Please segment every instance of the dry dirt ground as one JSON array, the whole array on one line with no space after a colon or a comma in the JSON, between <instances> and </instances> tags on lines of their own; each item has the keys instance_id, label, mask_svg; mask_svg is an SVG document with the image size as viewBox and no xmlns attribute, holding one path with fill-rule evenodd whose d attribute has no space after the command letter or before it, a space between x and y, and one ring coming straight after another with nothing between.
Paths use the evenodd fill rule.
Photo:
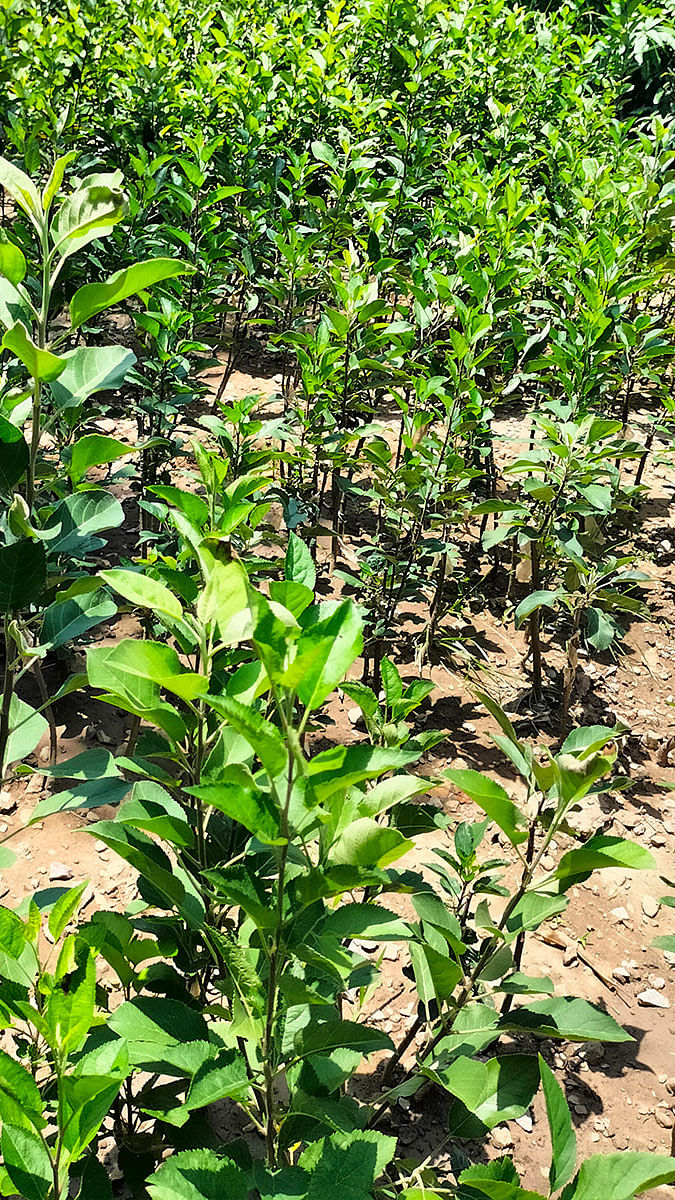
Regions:
<instances>
[{"instance_id":1,"label":"dry dirt ground","mask_svg":"<svg viewBox=\"0 0 675 1200\"><path fill-rule=\"evenodd\" d=\"M523 971L551 976L559 993L584 997L606 1008L635 1039L619 1047L548 1045L545 1052L567 1094L578 1136L580 1156L623 1149L670 1152L675 1104L675 964L650 945L656 935L675 932L675 910L657 904L668 889L659 876L675 877L675 791L675 767L669 766L663 747L675 730L675 641L671 635L675 604L675 516L672 510L675 468L656 456L644 475L649 492L640 529L630 533L652 580L647 591L652 620L632 625L616 660L584 661L580 697L572 714L578 723L624 723L632 730L622 750L621 766L631 780L630 790L589 800L576 820L580 832L602 831L632 838L651 849L659 869L653 872L605 871L572 891L568 913L528 943ZM1 903L12 906L34 891L54 883L88 881L85 914L100 908L124 908L134 893L134 879L125 864L85 832L88 822L113 813L105 809L87 814L61 814L30 828L23 828L40 793L42 778L38 774L14 782L0 794L0 832L19 831L11 843L20 858L0 879ZM498 778L517 797L521 791L512 771L488 738L493 723L476 702L463 669L447 663L421 669L437 686L419 717L420 727L447 730L447 737L421 765L429 774L453 764L473 766ZM470 614L473 637L489 649L489 664L480 682L504 705L517 707L526 691L523 637L486 607ZM84 697L69 700L58 713L59 758L102 743L114 752L125 745L125 717ZM485 1151L491 1156L507 1149L525 1174L524 1183L537 1190L548 1170L548 1133L542 1103L538 1098L529 1116L494 1129ZM434 1166L449 1164L449 1146L435 1152L447 1134L444 1098L428 1091L421 1106L402 1100L392 1114L390 1126L400 1134L400 1149L419 1159L431 1154ZM415 1019L416 1003L410 982L402 975L406 951L391 946L385 953L383 983L366 1007L398 1041ZM340 741L361 737L347 698L333 700L322 737ZM477 811L450 786L436 790L437 801L458 821L475 818ZM526 432L518 415L499 421L499 455L507 459ZM523 736L550 742L557 732L544 713L535 726L523 705L518 728ZM235 373L229 385L229 395L274 391L273 381ZM432 857L429 836L403 863L419 867ZM406 677L418 675L402 644L396 657ZM562 650L551 645L546 657L553 675L562 662ZM362 1092L367 1098L376 1064L368 1064ZM46 762L48 748L40 745L36 758ZM476 1157L485 1150L469 1144L465 1150ZM571 843L565 837L553 853L562 853ZM119 627L104 632L105 638L120 637ZM639 999L648 990L655 1007ZM649 1196L673 1194L664 1187Z\"/></svg>"}]
</instances>

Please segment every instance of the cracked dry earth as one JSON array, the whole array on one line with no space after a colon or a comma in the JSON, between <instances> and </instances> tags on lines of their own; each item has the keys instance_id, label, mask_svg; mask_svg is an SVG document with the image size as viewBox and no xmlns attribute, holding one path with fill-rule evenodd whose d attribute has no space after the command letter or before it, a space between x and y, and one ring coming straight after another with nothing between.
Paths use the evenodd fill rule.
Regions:
<instances>
[{"instance_id":1,"label":"cracked dry earth","mask_svg":"<svg viewBox=\"0 0 675 1200\"><path fill-rule=\"evenodd\" d=\"M635 1040L618 1046L546 1044L545 1054L565 1090L577 1132L580 1156L623 1149L671 1152L675 1099L675 958L650 946L655 936L675 932L675 911L658 903L669 890L660 876L675 877L675 790L675 753L669 760L668 741L675 733L675 646L672 631L675 608L675 518L672 512L675 468L656 457L644 475L650 491L634 545L652 580L646 592L652 620L631 625L616 661L582 659L579 695L573 715L576 724L624 722L631 730L622 750L621 768L631 779L630 790L588 800L573 820L580 834L601 831L634 839L652 850L658 869L652 872L604 871L572 891L568 911L530 940L522 967L529 974L548 974L561 994L581 996L607 1009ZM88 880L84 913L111 908L123 910L134 895L133 872L86 831L88 823L114 814L112 809L60 814L29 828L23 828L40 794L43 779L37 774L15 780L0 793L0 835L16 830L17 863L0 879L1 903L12 906L37 889ZM491 720L474 700L463 670L445 664L422 669L438 685L420 714L420 726L447 730L447 738L420 766L429 775L450 765L474 767L497 778L518 798L519 783L490 741ZM472 634L490 648L489 663L479 682L519 718L518 733L544 742L555 740L554 723L538 713L537 728L519 707L526 683L524 639L486 606L471 613ZM469 1157L511 1152L529 1187L537 1189L548 1172L548 1131L540 1096L527 1116L494 1129L487 1145L464 1145ZM399 1100L389 1126L399 1135L401 1152L417 1159L429 1156L440 1170L449 1165L449 1146L438 1149L447 1133L445 1100L432 1091L422 1099ZM69 698L57 713L60 759L99 743L120 752L125 744L124 716L83 696ZM402 969L408 961L404 949L391 945L384 950L382 984L366 1005L372 1019L399 1041L416 1017L416 998ZM331 701L326 725L313 737L338 741L363 737L346 697ZM433 794L456 821L477 817L475 807L448 784ZM524 432L518 417L498 423L505 458ZM235 374L230 387L233 394L271 390L270 382ZM427 834L404 862L413 868L429 861L433 838ZM365 1063L359 1090L365 1100L375 1090L377 1063ZM563 658L562 646L548 645L546 657L552 685ZM405 678L420 674L404 652L393 651ZM552 861L573 843L563 837L551 846ZM121 636L119 622L101 635L107 640ZM374 943L361 944L366 956L380 953ZM405 898L394 897L386 902L405 911ZM674 1193L663 1187L648 1194L652 1199ZM41 744L35 755L45 763L49 748ZM112 1137L102 1144L114 1164Z\"/></svg>"}]
</instances>

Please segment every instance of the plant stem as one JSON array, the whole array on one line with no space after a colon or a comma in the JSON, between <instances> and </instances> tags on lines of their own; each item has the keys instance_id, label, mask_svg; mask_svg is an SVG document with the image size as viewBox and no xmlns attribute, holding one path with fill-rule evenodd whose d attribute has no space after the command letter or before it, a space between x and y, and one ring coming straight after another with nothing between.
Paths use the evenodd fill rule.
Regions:
<instances>
[{"instance_id":1,"label":"plant stem","mask_svg":"<svg viewBox=\"0 0 675 1200\"><path fill-rule=\"evenodd\" d=\"M7 613L4 617L3 630L3 639L5 660L4 665L3 690L0 712L0 782L4 782L5 776L5 762L10 730L10 710L14 687L14 680L13 665L10 661L10 654L11 640L8 633L9 625L9 618Z\"/></svg>"}]
</instances>

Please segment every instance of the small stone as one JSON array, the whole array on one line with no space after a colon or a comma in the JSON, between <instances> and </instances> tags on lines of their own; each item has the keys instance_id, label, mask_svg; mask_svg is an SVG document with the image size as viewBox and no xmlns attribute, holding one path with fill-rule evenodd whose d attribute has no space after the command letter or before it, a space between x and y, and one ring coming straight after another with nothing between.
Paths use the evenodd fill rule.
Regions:
<instances>
[{"instance_id":1,"label":"small stone","mask_svg":"<svg viewBox=\"0 0 675 1200\"><path fill-rule=\"evenodd\" d=\"M647 749L657 749L660 745L662 740L658 733L651 731L647 731L642 735L640 740L643 747Z\"/></svg>"},{"instance_id":2,"label":"small stone","mask_svg":"<svg viewBox=\"0 0 675 1200\"><path fill-rule=\"evenodd\" d=\"M533 1122L531 1114L527 1113L522 1116L515 1119L515 1123L527 1133L531 1133L533 1128Z\"/></svg>"},{"instance_id":3,"label":"small stone","mask_svg":"<svg viewBox=\"0 0 675 1200\"><path fill-rule=\"evenodd\" d=\"M651 974L648 977L648 982L650 986L658 991L665 989L666 983L665 978Z\"/></svg>"},{"instance_id":4,"label":"small stone","mask_svg":"<svg viewBox=\"0 0 675 1200\"><path fill-rule=\"evenodd\" d=\"M61 862L54 861L50 864L49 873L49 877L51 881L66 881L73 878L73 874L70 868Z\"/></svg>"},{"instance_id":5,"label":"small stone","mask_svg":"<svg viewBox=\"0 0 675 1200\"><path fill-rule=\"evenodd\" d=\"M630 919L629 914L625 907L618 907L611 910L611 915L617 923L627 923Z\"/></svg>"},{"instance_id":6,"label":"small stone","mask_svg":"<svg viewBox=\"0 0 675 1200\"><path fill-rule=\"evenodd\" d=\"M4 814L8 814L14 811L18 805L16 799L7 789L2 789L0 792L0 812Z\"/></svg>"},{"instance_id":7,"label":"small stone","mask_svg":"<svg viewBox=\"0 0 675 1200\"><path fill-rule=\"evenodd\" d=\"M355 727L360 724L364 726L363 714L360 708L354 707L348 710L347 714L350 724Z\"/></svg>"},{"instance_id":8,"label":"small stone","mask_svg":"<svg viewBox=\"0 0 675 1200\"><path fill-rule=\"evenodd\" d=\"M555 861L553 857L547 854L543 856L541 861L541 865L544 870L549 871L553 870L555 866Z\"/></svg>"},{"instance_id":9,"label":"small stone","mask_svg":"<svg viewBox=\"0 0 675 1200\"><path fill-rule=\"evenodd\" d=\"M666 1080L665 1086L667 1090L670 1094L675 1095L675 1077L671 1077Z\"/></svg>"},{"instance_id":10,"label":"small stone","mask_svg":"<svg viewBox=\"0 0 675 1200\"><path fill-rule=\"evenodd\" d=\"M675 1116L672 1109L668 1108L657 1107L655 1111L655 1118L658 1125L665 1129L671 1129L675 1123Z\"/></svg>"},{"instance_id":11,"label":"small stone","mask_svg":"<svg viewBox=\"0 0 675 1200\"><path fill-rule=\"evenodd\" d=\"M652 1007L666 1009L670 1007L668 999L655 989L650 988L638 994L637 998L638 1004L644 1007Z\"/></svg>"},{"instance_id":12,"label":"small stone","mask_svg":"<svg viewBox=\"0 0 675 1200\"><path fill-rule=\"evenodd\" d=\"M395 944L391 943L386 945L383 956L385 960L394 962L398 960L398 948Z\"/></svg>"},{"instance_id":13,"label":"small stone","mask_svg":"<svg viewBox=\"0 0 675 1200\"><path fill-rule=\"evenodd\" d=\"M491 1139L494 1146L498 1149L510 1149L513 1145L513 1138L509 1129L505 1126L498 1126L492 1129L492 1135Z\"/></svg>"},{"instance_id":14,"label":"small stone","mask_svg":"<svg viewBox=\"0 0 675 1200\"><path fill-rule=\"evenodd\" d=\"M642 899L642 908L645 915L649 918L655 918L659 909L659 903L655 898L649 895L644 895Z\"/></svg>"}]
</instances>

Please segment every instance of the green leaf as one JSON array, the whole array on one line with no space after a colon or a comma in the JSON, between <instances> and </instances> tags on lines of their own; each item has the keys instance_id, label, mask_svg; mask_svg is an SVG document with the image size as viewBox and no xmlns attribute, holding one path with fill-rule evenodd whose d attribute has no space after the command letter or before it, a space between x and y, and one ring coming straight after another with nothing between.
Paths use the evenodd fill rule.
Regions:
<instances>
[{"instance_id":1,"label":"green leaf","mask_svg":"<svg viewBox=\"0 0 675 1200\"><path fill-rule=\"evenodd\" d=\"M94 956L90 947L81 939L73 941L72 950L67 941L63 944L53 985L48 998L45 1011L47 1022L53 1042L63 1054L70 1054L81 1049L94 1020L95 991L96 987L96 970ZM62 962L65 958L66 964L62 970Z\"/></svg>"},{"instance_id":2,"label":"green leaf","mask_svg":"<svg viewBox=\"0 0 675 1200\"><path fill-rule=\"evenodd\" d=\"M193 788L186 788L187 792L198 797L206 804L214 807L242 825L252 834L264 843L272 845L281 844L287 840L280 835L280 815L276 806L268 794L252 789L246 789L235 784L216 783Z\"/></svg>"},{"instance_id":3,"label":"green leaf","mask_svg":"<svg viewBox=\"0 0 675 1200\"><path fill-rule=\"evenodd\" d=\"M53 650L65 645L80 637L92 628L114 616L117 610L116 606L104 588L64 600L57 600L45 609L41 634L41 647Z\"/></svg>"},{"instance_id":4,"label":"green leaf","mask_svg":"<svg viewBox=\"0 0 675 1200\"><path fill-rule=\"evenodd\" d=\"M539 590L532 593L519 603L515 611L515 622L517 628L528 617L535 611L544 606L553 608L558 600L565 594L562 588L551 590Z\"/></svg>"},{"instance_id":5,"label":"green leaf","mask_svg":"<svg viewBox=\"0 0 675 1200\"><path fill-rule=\"evenodd\" d=\"M26 260L22 250L9 239L5 231L1 229L0 234L0 274L6 278L14 287L18 286L24 278L26 273Z\"/></svg>"},{"instance_id":6,"label":"green leaf","mask_svg":"<svg viewBox=\"0 0 675 1200\"><path fill-rule=\"evenodd\" d=\"M42 206L45 213L48 213L52 203L62 184L66 168L77 156L77 150L70 150L56 160L42 194Z\"/></svg>"},{"instance_id":7,"label":"green leaf","mask_svg":"<svg viewBox=\"0 0 675 1200\"><path fill-rule=\"evenodd\" d=\"M220 1156L208 1149L181 1151L172 1155L147 1181L147 1191L152 1200L244 1200L249 1191L248 1178L244 1171L231 1160Z\"/></svg>"},{"instance_id":8,"label":"green leaf","mask_svg":"<svg viewBox=\"0 0 675 1200\"><path fill-rule=\"evenodd\" d=\"M57 379L65 368L67 360L37 346L21 321L17 321L11 328L7 329L0 345L9 351L23 363L32 378L40 381L47 382Z\"/></svg>"},{"instance_id":9,"label":"green leaf","mask_svg":"<svg viewBox=\"0 0 675 1200\"><path fill-rule=\"evenodd\" d=\"M556 996L533 1002L526 1006L513 1009L508 1015L500 1020L500 1028L531 1033L543 1037L565 1038L576 1042L595 1041L617 1043L633 1041L632 1037L608 1014L581 998Z\"/></svg>"},{"instance_id":10,"label":"green leaf","mask_svg":"<svg viewBox=\"0 0 675 1200\"><path fill-rule=\"evenodd\" d=\"M149 780L140 780L134 784L131 799L122 804L117 817L118 822L149 833L175 846L192 848L195 839L192 829L186 818L184 807L171 797L161 785Z\"/></svg>"},{"instance_id":11,"label":"green leaf","mask_svg":"<svg viewBox=\"0 0 675 1200\"><path fill-rule=\"evenodd\" d=\"M4 158L0 156L0 185L32 221L36 228L40 229L42 218L42 207L38 189L29 177L20 169Z\"/></svg>"},{"instance_id":12,"label":"green leaf","mask_svg":"<svg viewBox=\"0 0 675 1200\"><path fill-rule=\"evenodd\" d=\"M90 648L87 653L87 669L89 684L127 699L140 709L153 709L157 703L161 688L165 688L185 700L194 700L206 687L207 681L204 676L184 670L177 653L167 644L146 640L141 642L127 637L111 646Z\"/></svg>"},{"instance_id":13,"label":"green leaf","mask_svg":"<svg viewBox=\"0 0 675 1200\"><path fill-rule=\"evenodd\" d=\"M299 1165L310 1171L310 1181L307 1200L326 1200L330 1196L344 1200L371 1200L373 1185L395 1153L396 1139L374 1131L356 1131L352 1133L337 1133L316 1143L312 1143L300 1158Z\"/></svg>"},{"instance_id":14,"label":"green leaf","mask_svg":"<svg viewBox=\"0 0 675 1200\"><path fill-rule=\"evenodd\" d=\"M33 753L42 737L47 733L49 727L46 719L31 706L22 700L15 693L11 696L9 718L10 732L6 749L5 762L8 764L22 760Z\"/></svg>"},{"instance_id":15,"label":"green leaf","mask_svg":"<svg viewBox=\"0 0 675 1200\"><path fill-rule=\"evenodd\" d=\"M502 830L514 847L527 839L527 831L523 828L527 823L524 816L510 799L504 788L484 774L471 769L448 769L442 773L454 783L478 805Z\"/></svg>"},{"instance_id":16,"label":"green leaf","mask_svg":"<svg viewBox=\"0 0 675 1200\"><path fill-rule=\"evenodd\" d=\"M120 503L113 495L100 491L81 491L66 497L56 504L43 529L43 533L50 556L56 554L76 555L89 553L93 549L102 547L105 543L91 535L122 525L125 516Z\"/></svg>"},{"instance_id":17,"label":"green leaf","mask_svg":"<svg viewBox=\"0 0 675 1200\"><path fill-rule=\"evenodd\" d=\"M7 279L0 275L0 323L7 329L13 328L19 321L27 327L30 323L31 317L26 302L15 286ZM30 408L29 400L26 408Z\"/></svg>"},{"instance_id":18,"label":"green leaf","mask_svg":"<svg viewBox=\"0 0 675 1200\"><path fill-rule=\"evenodd\" d=\"M41 1138L33 1131L10 1125L4 1124L0 1141L0 1147L5 1168L12 1182L23 1200L45 1200L51 1190L53 1175L51 1163L47 1149Z\"/></svg>"},{"instance_id":19,"label":"green leaf","mask_svg":"<svg viewBox=\"0 0 675 1200\"><path fill-rule=\"evenodd\" d=\"M234 645L251 637L254 629L254 615L250 604L247 572L240 562L234 559L228 560L215 557L209 567L206 586L199 598L197 606L197 618L205 625L217 625L220 640L227 645Z\"/></svg>"},{"instance_id":20,"label":"green leaf","mask_svg":"<svg viewBox=\"0 0 675 1200\"><path fill-rule=\"evenodd\" d=\"M353 903L340 906L326 917L323 928L325 932L339 938L361 938L386 941L395 940L408 940L414 936L411 927L396 914L379 905L362 903Z\"/></svg>"},{"instance_id":21,"label":"green leaf","mask_svg":"<svg viewBox=\"0 0 675 1200\"><path fill-rule=\"evenodd\" d=\"M0 1117L3 1124L16 1125L20 1127L41 1129L44 1125L42 1097L32 1075L19 1062L4 1051L0 1050Z\"/></svg>"},{"instance_id":22,"label":"green leaf","mask_svg":"<svg viewBox=\"0 0 675 1200\"><path fill-rule=\"evenodd\" d=\"M164 1052L191 1042L208 1042L208 1027L200 1012L176 1000L158 996L139 996L120 1005L107 1020L108 1027L128 1044L130 1060L134 1065L146 1062L160 1061Z\"/></svg>"},{"instance_id":23,"label":"green leaf","mask_svg":"<svg viewBox=\"0 0 675 1200\"><path fill-rule=\"evenodd\" d=\"M270 778L274 778L287 767L288 753L282 737L277 728L264 718L255 710L226 696L215 697L207 694L203 699L218 713L225 718L230 726L244 737L259 758Z\"/></svg>"},{"instance_id":24,"label":"green leaf","mask_svg":"<svg viewBox=\"0 0 675 1200\"><path fill-rule=\"evenodd\" d=\"M316 580L316 573L310 550L304 541L296 533L290 532L285 559L285 575L287 581L299 583L303 585L313 592Z\"/></svg>"},{"instance_id":25,"label":"green leaf","mask_svg":"<svg viewBox=\"0 0 675 1200\"><path fill-rule=\"evenodd\" d=\"M72 449L71 460L69 468L69 475L74 485L78 484L92 467L111 463L119 458L136 452L136 447L128 445L116 439L99 434L88 434L76 441Z\"/></svg>"},{"instance_id":26,"label":"green leaf","mask_svg":"<svg viewBox=\"0 0 675 1200\"><path fill-rule=\"evenodd\" d=\"M0 547L0 612L9 613L21 611L37 600L42 592L46 582L46 564L44 546L39 542L27 540Z\"/></svg>"},{"instance_id":27,"label":"green leaf","mask_svg":"<svg viewBox=\"0 0 675 1200\"><path fill-rule=\"evenodd\" d=\"M118 391L136 360L134 353L122 346L82 347L65 352L62 357L66 364L59 377L50 384L51 393L58 408L62 410L81 407L90 396L102 391ZM89 438L100 438L101 442L114 441L95 434ZM77 475L71 466L71 471L78 483L84 471ZM103 463L113 460L104 457L97 461ZM125 451L130 452L134 447L127 447ZM94 460L88 465L95 465Z\"/></svg>"},{"instance_id":28,"label":"green leaf","mask_svg":"<svg viewBox=\"0 0 675 1200\"><path fill-rule=\"evenodd\" d=\"M176 620L182 619L183 609L181 603L164 584L138 572L116 568L100 572L100 578L127 600L138 607L148 608Z\"/></svg>"},{"instance_id":29,"label":"green leaf","mask_svg":"<svg viewBox=\"0 0 675 1200\"><path fill-rule=\"evenodd\" d=\"M418 994L423 1004L428 1006L432 1000L444 1001L449 999L463 974L458 964L448 956L440 953L429 945L411 942L410 951Z\"/></svg>"},{"instance_id":30,"label":"green leaf","mask_svg":"<svg viewBox=\"0 0 675 1200\"><path fill-rule=\"evenodd\" d=\"M616 638L623 636L623 630L614 617L598 608L593 606L586 609L586 640L600 653L607 649Z\"/></svg>"},{"instance_id":31,"label":"green leaf","mask_svg":"<svg viewBox=\"0 0 675 1200\"><path fill-rule=\"evenodd\" d=\"M112 1185L105 1166L91 1154L86 1159L82 1173L80 1190L77 1195L77 1200L113 1200Z\"/></svg>"},{"instance_id":32,"label":"green leaf","mask_svg":"<svg viewBox=\"0 0 675 1200\"><path fill-rule=\"evenodd\" d=\"M48 920L48 927L54 941L58 941L72 917L78 910L84 892L87 885L86 881L78 886L67 890L59 897L51 910Z\"/></svg>"},{"instance_id":33,"label":"green leaf","mask_svg":"<svg viewBox=\"0 0 675 1200\"><path fill-rule=\"evenodd\" d=\"M70 313L72 327L76 328L102 311L164 280L193 272L194 268L178 260L163 258L156 258L137 263L118 271L103 282L86 284L78 289L71 300Z\"/></svg>"},{"instance_id":34,"label":"green leaf","mask_svg":"<svg viewBox=\"0 0 675 1200\"><path fill-rule=\"evenodd\" d=\"M308 764L308 776L317 801L322 803L337 792L344 792L354 784L375 778L389 770L394 770L408 765L419 758L420 752L411 742L407 748L389 748L375 747L363 743L346 746L335 746L314 756Z\"/></svg>"},{"instance_id":35,"label":"green leaf","mask_svg":"<svg viewBox=\"0 0 675 1200\"><path fill-rule=\"evenodd\" d=\"M351 822L334 843L330 851L330 863L353 865L363 867L375 867L384 868L401 857L414 847L414 842L405 838L394 828L381 825L371 817L361 817Z\"/></svg>"},{"instance_id":36,"label":"green leaf","mask_svg":"<svg viewBox=\"0 0 675 1200\"><path fill-rule=\"evenodd\" d=\"M603 868L616 867L650 870L656 869L656 863L650 852L641 846L624 839L605 835L596 835L588 840L582 847L568 851L561 857L553 877L562 881Z\"/></svg>"},{"instance_id":37,"label":"green leaf","mask_svg":"<svg viewBox=\"0 0 675 1200\"><path fill-rule=\"evenodd\" d=\"M643 1152L624 1151L606 1155L595 1155L584 1161L574 1181L566 1187L559 1200L630 1200L643 1192L675 1181L675 1158Z\"/></svg>"},{"instance_id":38,"label":"green leaf","mask_svg":"<svg viewBox=\"0 0 675 1200\"><path fill-rule=\"evenodd\" d=\"M317 619L309 627L305 627L297 642L296 655L281 681L287 687L294 688L305 707L311 710L318 708L344 676L362 649L363 641L363 631L362 622L355 606L351 601L344 601L325 617L321 617L322 606L318 607Z\"/></svg>"},{"instance_id":39,"label":"green leaf","mask_svg":"<svg viewBox=\"0 0 675 1200\"><path fill-rule=\"evenodd\" d=\"M544 1094L552 1148L552 1159L549 1175L549 1184L552 1192L559 1190L571 1177L576 1166L577 1150L576 1136L572 1124L569 1110L565 1096L556 1078L540 1054L539 1062L541 1081Z\"/></svg>"},{"instance_id":40,"label":"green leaf","mask_svg":"<svg viewBox=\"0 0 675 1200\"><path fill-rule=\"evenodd\" d=\"M311 1054L337 1049L357 1050L366 1055L379 1050L394 1049L390 1037L379 1030L352 1021L330 1020L323 1022L315 1022L300 1029L294 1038L294 1052L296 1057L303 1058Z\"/></svg>"},{"instance_id":41,"label":"green leaf","mask_svg":"<svg viewBox=\"0 0 675 1200\"><path fill-rule=\"evenodd\" d=\"M121 173L91 175L62 203L52 223L51 234L55 251L63 258L69 257L95 239L107 236L118 222L124 217L126 209L126 198L121 187L122 178Z\"/></svg>"},{"instance_id":42,"label":"green leaf","mask_svg":"<svg viewBox=\"0 0 675 1200\"><path fill-rule=\"evenodd\" d=\"M458 1102L451 1106L449 1117L451 1133L463 1138L478 1137L497 1124L523 1115L531 1103L539 1084L539 1068L536 1056L515 1054L490 1059L487 1063L463 1056L456 1059L448 1067L434 1071L433 1076Z\"/></svg>"}]
</instances>

